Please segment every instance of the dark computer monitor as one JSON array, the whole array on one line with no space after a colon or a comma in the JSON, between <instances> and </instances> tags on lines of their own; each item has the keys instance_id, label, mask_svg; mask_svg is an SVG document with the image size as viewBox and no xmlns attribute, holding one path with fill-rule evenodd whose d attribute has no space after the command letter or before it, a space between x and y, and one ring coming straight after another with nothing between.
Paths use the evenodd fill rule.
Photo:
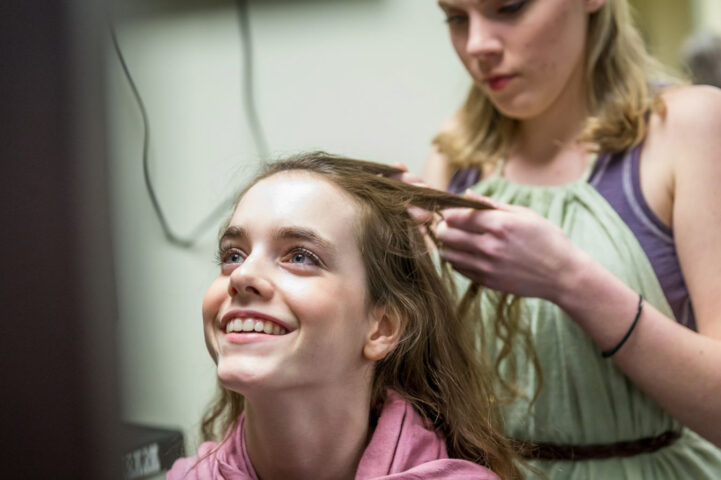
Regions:
<instances>
[{"instance_id":1,"label":"dark computer monitor","mask_svg":"<svg viewBox=\"0 0 721 480\"><path fill-rule=\"evenodd\" d=\"M108 165L105 140L103 60L106 30L101 2L56 0L39 2L4 2L0 19L0 88L2 94L0 148L0 192L2 269L0 291L2 309L0 422L2 433L2 478L107 479L121 478L118 409L115 356L116 322L114 275L108 199Z\"/></svg>"}]
</instances>

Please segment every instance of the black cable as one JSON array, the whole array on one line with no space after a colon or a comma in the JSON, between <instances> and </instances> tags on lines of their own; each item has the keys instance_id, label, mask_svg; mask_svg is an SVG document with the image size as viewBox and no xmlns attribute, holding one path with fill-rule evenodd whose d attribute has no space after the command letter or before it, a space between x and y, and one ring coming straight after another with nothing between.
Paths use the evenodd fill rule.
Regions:
<instances>
[{"instance_id":1,"label":"black cable","mask_svg":"<svg viewBox=\"0 0 721 480\"><path fill-rule=\"evenodd\" d=\"M143 139L142 158L143 172L146 189L167 241L173 245L183 248L190 248L196 244L200 236L224 213L232 206L235 199L234 193L220 203L205 217L198 224L186 238L175 233L167 220L158 200L150 177L149 166L149 156L150 130L147 110L120 48L116 33L111 22L109 28L114 48L141 114L143 129ZM246 115L251 128L251 133L255 144L263 159L268 159L269 151L254 103L252 48L247 9L247 3L243 0L238 0L238 8L243 49L244 53L244 102Z\"/></svg>"}]
</instances>

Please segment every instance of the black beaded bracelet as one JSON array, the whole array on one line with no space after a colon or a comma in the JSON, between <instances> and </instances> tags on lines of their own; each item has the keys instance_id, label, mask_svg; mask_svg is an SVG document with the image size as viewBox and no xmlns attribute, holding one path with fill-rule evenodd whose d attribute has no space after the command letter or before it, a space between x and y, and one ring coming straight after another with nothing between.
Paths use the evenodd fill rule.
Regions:
<instances>
[{"instance_id":1,"label":"black beaded bracelet","mask_svg":"<svg viewBox=\"0 0 721 480\"><path fill-rule=\"evenodd\" d=\"M615 354L625 343L628 339L635 328L637 324L641 314L643 306L643 296L639 294L639 298L637 312L629 329L625 335L618 344L614 347L608 350L602 352L602 358L608 358Z\"/></svg>"}]
</instances>

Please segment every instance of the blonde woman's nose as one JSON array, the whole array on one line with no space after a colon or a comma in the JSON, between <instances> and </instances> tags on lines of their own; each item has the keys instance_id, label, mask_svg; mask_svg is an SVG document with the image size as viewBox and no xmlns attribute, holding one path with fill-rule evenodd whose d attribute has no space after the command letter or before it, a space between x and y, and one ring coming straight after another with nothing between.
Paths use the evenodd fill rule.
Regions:
<instances>
[{"instance_id":1,"label":"blonde woman's nose","mask_svg":"<svg viewBox=\"0 0 721 480\"><path fill-rule=\"evenodd\" d=\"M473 57L481 59L498 56L502 53L503 45L499 33L493 24L480 16L474 16L469 18L468 36L466 43L466 50L467 54Z\"/></svg>"}]
</instances>

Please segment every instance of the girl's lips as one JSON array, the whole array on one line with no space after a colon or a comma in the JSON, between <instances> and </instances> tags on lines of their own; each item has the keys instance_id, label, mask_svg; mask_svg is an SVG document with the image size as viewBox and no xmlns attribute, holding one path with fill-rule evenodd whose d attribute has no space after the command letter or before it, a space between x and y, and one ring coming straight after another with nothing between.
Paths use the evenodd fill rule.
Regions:
<instances>
[{"instance_id":1,"label":"girl's lips","mask_svg":"<svg viewBox=\"0 0 721 480\"><path fill-rule=\"evenodd\" d=\"M222 318L219 325L221 330L225 331L227 324L231 321L237 318L241 318L244 319L249 318L273 322L284 329L289 332L295 330L284 322L274 317L257 311L249 310L233 310L226 313Z\"/></svg>"},{"instance_id":2,"label":"girl's lips","mask_svg":"<svg viewBox=\"0 0 721 480\"><path fill-rule=\"evenodd\" d=\"M285 335L271 335L253 332L234 332L232 333L223 333L223 338L229 343L242 345L245 344L251 344L261 342L273 341L284 338Z\"/></svg>"},{"instance_id":3,"label":"girl's lips","mask_svg":"<svg viewBox=\"0 0 721 480\"><path fill-rule=\"evenodd\" d=\"M499 75L497 76L486 77L485 81L493 91L499 91L506 87L509 82L516 76L514 75Z\"/></svg>"}]
</instances>

